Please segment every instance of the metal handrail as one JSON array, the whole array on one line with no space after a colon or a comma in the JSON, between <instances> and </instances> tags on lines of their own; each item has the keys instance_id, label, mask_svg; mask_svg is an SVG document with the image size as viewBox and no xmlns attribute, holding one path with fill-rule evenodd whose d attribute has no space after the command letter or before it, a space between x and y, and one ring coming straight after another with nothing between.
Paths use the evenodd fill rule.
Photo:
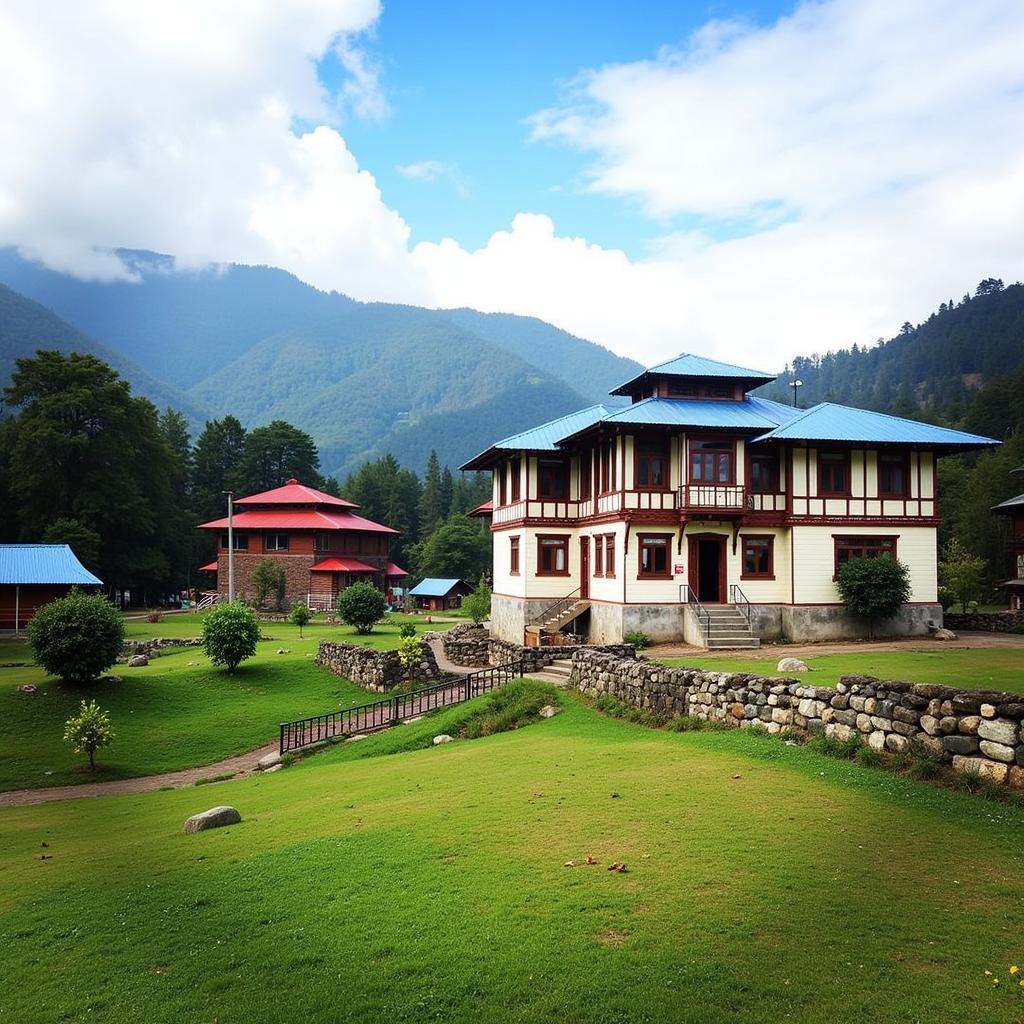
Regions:
<instances>
[{"instance_id":1,"label":"metal handrail","mask_svg":"<svg viewBox=\"0 0 1024 1024\"><path fill-rule=\"evenodd\" d=\"M710 630L710 614L698 600L691 587L687 584L680 584L680 601L688 606L694 612L701 630L705 637L709 636Z\"/></svg>"},{"instance_id":2,"label":"metal handrail","mask_svg":"<svg viewBox=\"0 0 1024 1024\"><path fill-rule=\"evenodd\" d=\"M542 608L539 613L533 613L526 622L527 626L542 624L554 616L559 615L579 599L580 591L579 587L570 594Z\"/></svg>"},{"instance_id":3,"label":"metal handrail","mask_svg":"<svg viewBox=\"0 0 1024 1024\"><path fill-rule=\"evenodd\" d=\"M730 584L730 603L734 605L747 622L748 629L751 627L751 622L752 610L749 600L738 585Z\"/></svg>"}]
</instances>

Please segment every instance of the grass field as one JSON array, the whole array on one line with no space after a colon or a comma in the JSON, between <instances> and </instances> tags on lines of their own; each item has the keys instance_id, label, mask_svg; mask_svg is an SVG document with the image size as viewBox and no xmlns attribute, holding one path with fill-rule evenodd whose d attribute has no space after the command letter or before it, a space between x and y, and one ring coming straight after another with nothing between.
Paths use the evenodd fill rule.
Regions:
<instances>
[{"instance_id":1,"label":"grass field","mask_svg":"<svg viewBox=\"0 0 1024 1024\"><path fill-rule=\"evenodd\" d=\"M122 778L204 765L249 750L274 738L279 722L365 702L372 698L358 687L311 663L321 638L357 642L379 649L398 646L398 624L378 626L370 636L356 637L352 628L315 622L306 628L300 641L297 627L284 623L263 623L262 630L273 639L259 643L256 657L242 664L233 676L212 667L200 648L173 649L141 668L113 667L122 682L99 682L87 687L65 687L36 667L0 669L0 790ZM83 699L94 699L110 713L116 743L99 753L94 773L62 742L63 724ZM126 627L129 638L198 635L201 623L199 616L170 616L160 623L130 622ZM31 655L24 641L1 641L0 663L31 661ZM16 692L19 684L27 682L38 684L39 692L30 696ZM418 631L446 628L415 617ZM290 653L278 656L281 647Z\"/></svg>"},{"instance_id":2,"label":"grass field","mask_svg":"<svg viewBox=\"0 0 1024 1024\"><path fill-rule=\"evenodd\" d=\"M1024 650L1019 648L961 649L952 648L935 651L879 651L801 657L812 671L799 677L815 685L834 686L843 675L869 675L884 679L943 684L957 687L998 690L1024 694ZM736 658L706 657L661 659L668 665L694 667L716 671L752 673L769 676L782 676L775 667L784 652L770 658Z\"/></svg>"},{"instance_id":3,"label":"grass field","mask_svg":"<svg viewBox=\"0 0 1024 1024\"><path fill-rule=\"evenodd\" d=\"M434 729L434 719L336 749L275 775L218 786L0 810L0 941L4 949L2 1019L29 1024L58 1021L135 1022L537 1021L596 1022L963 1022L1004 1024L1024 1014L1024 993L1005 972L1024 955L1024 813L742 733L663 734L604 717L566 694L564 714L513 733L389 756L414 729ZM218 802L237 805L245 820L238 826L186 837L180 831L183 818ZM626 861L628 874L605 870L611 861ZM564 867L591 854L599 865ZM993 989L986 968L1004 981Z\"/></svg>"}]
</instances>

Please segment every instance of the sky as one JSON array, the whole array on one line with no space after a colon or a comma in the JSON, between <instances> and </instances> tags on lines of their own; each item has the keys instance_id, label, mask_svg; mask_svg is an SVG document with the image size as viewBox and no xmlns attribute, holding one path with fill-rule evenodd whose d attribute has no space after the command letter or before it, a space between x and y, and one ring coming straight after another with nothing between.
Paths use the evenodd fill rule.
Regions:
<instances>
[{"instance_id":1,"label":"sky","mask_svg":"<svg viewBox=\"0 0 1024 1024\"><path fill-rule=\"evenodd\" d=\"M123 0L6 0L0 8L0 241L56 270L98 280L131 277L112 249L145 248L173 254L183 272L217 262L263 263L283 267L311 284L364 299L531 314L648 364L688 350L777 372L792 356L875 342L994 275L1008 282L1024 278L1024 6L1015 0L829 0L801 3L559 1L291 0L262 5L243 0L128 3Z\"/></svg>"}]
</instances>

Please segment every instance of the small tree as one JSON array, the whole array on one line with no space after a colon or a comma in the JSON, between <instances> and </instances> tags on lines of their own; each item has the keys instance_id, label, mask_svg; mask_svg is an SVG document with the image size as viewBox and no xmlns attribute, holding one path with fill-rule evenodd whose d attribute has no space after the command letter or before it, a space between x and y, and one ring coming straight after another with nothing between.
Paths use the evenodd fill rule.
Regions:
<instances>
[{"instance_id":1,"label":"small tree","mask_svg":"<svg viewBox=\"0 0 1024 1024\"><path fill-rule=\"evenodd\" d=\"M100 708L94 700L87 702L83 700L80 705L79 713L65 721L64 741L70 744L75 753L88 753L90 770L95 769L95 750L110 745L115 736L111 728L108 713Z\"/></svg>"},{"instance_id":2,"label":"small tree","mask_svg":"<svg viewBox=\"0 0 1024 1024\"><path fill-rule=\"evenodd\" d=\"M490 616L491 596L491 591L482 575L475 591L464 598L461 607L470 617L474 623L479 624L486 620Z\"/></svg>"},{"instance_id":3,"label":"small tree","mask_svg":"<svg viewBox=\"0 0 1024 1024\"><path fill-rule=\"evenodd\" d=\"M340 593L337 602L337 612L343 622L354 627L358 634L365 635L372 632L373 625L383 617L386 611L386 603L383 593L369 582L358 582L348 587Z\"/></svg>"},{"instance_id":4,"label":"small tree","mask_svg":"<svg viewBox=\"0 0 1024 1024\"><path fill-rule=\"evenodd\" d=\"M399 633L400 637L405 638L416 637L416 624L412 622L402 622L399 627Z\"/></svg>"},{"instance_id":5,"label":"small tree","mask_svg":"<svg viewBox=\"0 0 1024 1024\"><path fill-rule=\"evenodd\" d=\"M886 555L874 558L851 558L840 567L836 583L841 598L851 614L866 618L869 625L869 637L873 638L875 619L892 617L909 600L911 591L908 568L905 564Z\"/></svg>"},{"instance_id":6,"label":"small tree","mask_svg":"<svg viewBox=\"0 0 1024 1024\"><path fill-rule=\"evenodd\" d=\"M53 601L40 608L28 625L27 636L37 662L49 673L68 683L84 683L96 678L112 666L121 653L124 641L124 621L115 607L103 597L73 590L67 596Z\"/></svg>"},{"instance_id":7,"label":"small tree","mask_svg":"<svg viewBox=\"0 0 1024 1024\"><path fill-rule=\"evenodd\" d=\"M253 611L240 602L215 605L206 616L203 623L202 636L205 652L214 664L224 664L231 674L242 661L254 655L259 637L259 625Z\"/></svg>"},{"instance_id":8,"label":"small tree","mask_svg":"<svg viewBox=\"0 0 1024 1024\"><path fill-rule=\"evenodd\" d=\"M986 564L984 559L972 555L958 539L954 538L946 546L939 564L939 577L943 587L950 591L961 605L964 612L968 611L969 604L980 599L983 587Z\"/></svg>"},{"instance_id":9,"label":"small tree","mask_svg":"<svg viewBox=\"0 0 1024 1024\"><path fill-rule=\"evenodd\" d=\"M399 643L398 652L400 661L406 674L411 674L418 665L422 659L422 648L420 639L416 637L403 637Z\"/></svg>"},{"instance_id":10,"label":"small tree","mask_svg":"<svg viewBox=\"0 0 1024 1024\"><path fill-rule=\"evenodd\" d=\"M257 608L261 608L269 594L275 593L275 604L278 610L282 607L285 593L286 579L284 568L272 558L265 558L259 562L252 574L252 583L254 590L254 602Z\"/></svg>"},{"instance_id":11,"label":"small tree","mask_svg":"<svg viewBox=\"0 0 1024 1024\"><path fill-rule=\"evenodd\" d=\"M299 627L300 638L302 638L304 626L308 624L312 617L312 613L306 605L301 603L296 603L291 609L289 616L290 622Z\"/></svg>"}]
</instances>

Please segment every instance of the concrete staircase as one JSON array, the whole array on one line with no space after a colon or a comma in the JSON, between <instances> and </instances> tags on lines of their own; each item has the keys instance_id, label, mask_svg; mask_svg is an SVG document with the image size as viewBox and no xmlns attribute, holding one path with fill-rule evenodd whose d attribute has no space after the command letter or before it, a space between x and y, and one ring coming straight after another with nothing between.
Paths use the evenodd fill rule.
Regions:
<instances>
[{"instance_id":1,"label":"concrete staircase","mask_svg":"<svg viewBox=\"0 0 1024 1024\"><path fill-rule=\"evenodd\" d=\"M557 659L549 666L539 671L527 672L526 674L529 678L551 683L556 686L564 688L568 683L572 668L572 659Z\"/></svg>"},{"instance_id":2,"label":"concrete staircase","mask_svg":"<svg viewBox=\"0 0 1024 1024\"><path fill-rule=\"evenodd\" d=\"M753 633L744 617L735 605L723 604L721 605L705 605L704 608L709 617L707 632L707 648L712 649L742 649L759 648L761 639Z\"/></svg>"}]
</instances>

